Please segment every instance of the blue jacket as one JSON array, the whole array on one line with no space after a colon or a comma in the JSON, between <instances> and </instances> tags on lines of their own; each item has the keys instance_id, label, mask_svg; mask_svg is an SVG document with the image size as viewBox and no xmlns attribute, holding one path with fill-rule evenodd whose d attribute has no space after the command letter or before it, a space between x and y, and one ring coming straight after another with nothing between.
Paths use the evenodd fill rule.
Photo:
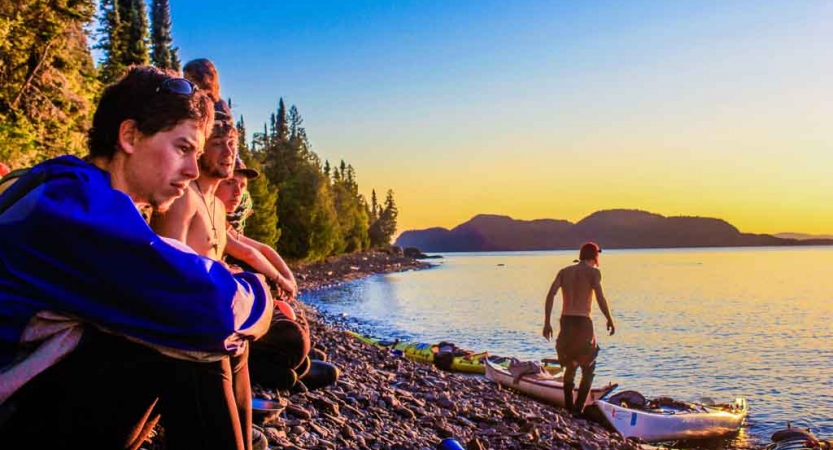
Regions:
<instances>
[{"instance_id":1,"label":"blue jacket","mask_svg":"<svg viewBox=\"0 0 833 450\"><path fill-rule=\"evenodd\" d=\"M67 156L47 161L34 167L0 196L0 201L24 187L29 177L44 176L46 180L0 215L0 378L3 367L19 357L21 337L33 317L40 312L48 311L75 318L113 332L149 343L180 350L204 352L227 352L233 350L232 342L241 337L258 337L268 329L272 308L270 295L252 273L232 274L222 265L199 255L182 251L167 243L151 230L128 195L111 188L109 174L75 157Z\"/></svg>"}]
</instances>

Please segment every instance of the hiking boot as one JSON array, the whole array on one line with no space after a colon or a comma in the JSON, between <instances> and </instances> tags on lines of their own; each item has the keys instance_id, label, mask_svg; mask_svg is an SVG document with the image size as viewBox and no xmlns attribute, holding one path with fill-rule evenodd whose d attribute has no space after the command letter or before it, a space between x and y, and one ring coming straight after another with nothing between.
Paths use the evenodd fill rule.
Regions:
<instances>
[{"instance_id":1,"label":"hiking boot","mask_svg":"<svg viewBox=\"0 0 833 450\"><path fill-rule=\"evenodd\" d=\"M301 380L308 390L314 390L334 384L338 380L340 373L338 367L331 363L317 360L313 360L307 373Z\"/></svg>"}]
</instances>

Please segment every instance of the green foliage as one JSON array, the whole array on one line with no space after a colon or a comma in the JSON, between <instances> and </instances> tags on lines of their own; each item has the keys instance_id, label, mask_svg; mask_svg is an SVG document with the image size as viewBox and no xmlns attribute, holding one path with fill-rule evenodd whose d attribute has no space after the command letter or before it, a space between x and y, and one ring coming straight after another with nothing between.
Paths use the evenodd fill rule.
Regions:
<instances>
[{"instance_id":1,"label":"green foliage","mask_svg":"<svg viewBox=\"0 0 833 450\"><path fill-rule=\"evenodd\" d=\"M366 250L372 246L387 247L396 229L397 208L390 190L384 208L376 204L374 190L372 209L359 191L355 169L344 161L334 168L327 160L324 164L311 148L299 110L293 105L288 111L280 98L278 110L270 116L262 131L253 135L251 154L260 162L271 186L279 190L277 205L280 233L277 249L286 257L302 260L318 260L330 255Z\"/></svg>"},{"instance_id":2,"label":"green foliage","mask_svg":"<svg viewBox=\"0 0 833 450\"><path fill-rule=\"evenodd\" d=\"M86 153L86 133L90 125L94 97L101 91L101 81L112 82L118 79L129 65L148 63L148 25L145 0L101 0L97 47L103 51L100 70L96 71L90 54L85 26L93 19L95 8L94 0L17 0L13 2L0 2L0 159L14 168L32 165L45 159L68 153L79 155ZM246 141L246 131L242 116L237 125L241 137L238 146L241 157L249 167L259 170L262 176L248 184L254 205L254 214L247 220L246 235L275 246L286 257L299 260L318 260L334 254L366 250L370 245L387 246L396 228L397 209L390 190L384 206L378 205L375 192L370 206L359 192L356 173L352 166L343 161L336 167L323 163L312 148L297 107L287 109L281 97L276 113L272 113L262 132L254 133L250 146ZM161 68L179 70L179 62L172 44L169 0L152 0L153 26L153 63Z\"/></svg>"},{"instance_id":3,"label":"green foliage","mask_svg":"<svg viewBox=\"0 0 833 450\"><path fill-rule=\"evenodd\" d=\"M332 190L342 241L337 249L337 253L361 251L368 248L370 243L368 235L369 218L367 212L367 207L363 197L358 192L358 188L353 175L333 182ZM348 173L352 173L352 166L348 166Z\"/></svg>"},{"instance_id":4,"label":"green foliage","mask_svg":"<svg viewBox=\"0 0 833 450\"><path fill-rule=\"evenodd\" d=\"M388 190L384 207L382 207L376 220L371 224L369 232L370 243L372 247L388 247L392 238L396 231L397 227L398 209L395 203L393 190Z\"/></svg>"},{"instance_id":5,"label":"green foliage","mask_svg":"<svg viewBox=\"0 0 833 450\"><path fill-rule=\"evenodd\" d=\"M307 163L296 164L294 173L279 185L281 195L278 202L278 213L280 217L281 238L278 243L278 251L282 254L294 259L319 260L334 253L338 246L341 237L335 210L327 180L315 165Z\"/></svg>"},{"instance_id":6,"label":"green foliage","mask_svg":"<svg viewBox=\"0 0 833 450\"><path fill-rule=\"evenodd\" d=\"M153 0L151 8L151 61L153 65L159 68L180 71L180 63L177 53L177 48L172 46L173 40L171 33L170 5L168 0Z\"/></svg>"},{"instance_id":7,"label":"green foliage","mask_svg":"<svg viewBox=\"0 0 833 450\"><path fill-rule=\"evenodd\" d=\"M375 222L379 217L380 211L380 207L378 203L376 194L375 189L372 190L371 203L370 216L371 222Z\"/></svg>"},{"instance_id":8,"label":"green foliage","mask_svg":"<svg viewBox=\"0 0 833 450\"><path fill-rule=\"evenodd\" d=\"M126 25L122 30L122 43L124 44L123 63L128 66L133 65L143 65L148 64L149 60L148 43L148 21L145 0L121 0L118 4L120 11L120 15Z\"/></svg>"},{"instance_id":9,"label":"green foliage","mask_svg":"<svg viewBox=\"0 0 833 450\"><path fill-rule=\"evenodd\" d=\"M93 97L99 88L94 67L87 44L86 24L94 18L95 6L92 0L65 0L54 2L31 0L20 0L11 2L0 2L0 157L13 168L29 166L48 158L68 153L80 155L86 152L86 134L91 118Z\"/></svg>"},{"instance_id":10,"label":"green foliage","mask_svg":"<svg viewBox=\"0 0 833 450\"><path fill-rule=\"evenodd\" d=\"M101 37L96 47L104 51L101 63L100 79L106 84L114 82L122 76L129 65L148 64L148 21L145 0L101 0L101 9L98 32Z\"/></svg>"},{"instance_id":11,"label":"green foliage","mask_svg":"<svg viewBox=\"0 0 833 450\"><path fill-rule=\"evenodd\" d=\"M273 128L274 138L281 142L287 142L289 139L289 127L287 111L282 97L280 99L276 118L273 117Z\"/></svg>"},{"instance_id":12,"label":"green foliage","mask_svg":"<svg viewBox=\"0 0 833 450\"><path fill-rule=\"evenodd\" d=\"M97 30L99 37L99 42L94 47L103 51L103 56L100 62L100 67L99 74L101 81L107 84L111 83L118 79L126 70L126 66L123 62L123 45L121 42L122 31L123 25L118 6L116 4L117 0L101 0L101 10L99 16L99 27Z\"/></svg>"},{"instance_id":13,"label":"green foliage","mask_svg":"<svg viewBox=\"0 0 833 450\"><path fill-rule=\"evenodd\" d=\"M278 227L277 203L278 197L278 191L271 184L266 176L261 176L253 180L249 180L248 191L252 198L253 204L253 213L246 221L245 234L251 238L274 247L278 241L280 234ZM247 167L263 172L260 162L254 156L245 141L246 133L244 121L242 116L236 126L239 132L238 151Z\"/></svg>"}]
</instances>

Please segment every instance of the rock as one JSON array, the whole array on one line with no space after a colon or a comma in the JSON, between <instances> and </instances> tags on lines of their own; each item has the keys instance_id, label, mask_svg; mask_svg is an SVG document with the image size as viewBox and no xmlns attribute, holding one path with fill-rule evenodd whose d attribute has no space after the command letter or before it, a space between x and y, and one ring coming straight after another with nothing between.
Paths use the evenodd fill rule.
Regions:
<instances>
[{"instance_id":1,"label":"rock","mask_svg":"<svg viewBox=\"0 0 833 450\"><path fill-rule=\"evenodd\" d=\"M274 427L266 427L262 429L264 433L270 443L277 443L287 438L287 434L284 430L280 430Z\"/></svg>"},{"instance_id":2,"label":"rock","mask_svg":"<svg viewBox=\"0 0 833 450\"><path fill-rule=\"evenodd\" d=\"M437 400L437 404L441 407L447 409L452 410L456 409L456 406L454 402L444 397Z\"/></svg>"},{"instance_id":3,"label":"rock","mask_svg":"<svg viewBox=\"0 0 833 450\"><path fill-rule=\"evenodd\" d=\"M416 417L414 412L407 408L407 407L400 406L395 408L396 413L397 413L401 416L409 419L413 419Z\"/></svg>"},{"instance_id":4,"label":"rock","mask_svg":"<svg viewBox=\"0 0 833 450\"><path fill-rule=\"evenodd\" d=\"M285 411L290 414L297 417L304 419L311 419L312 416L311 413L302 407L294 404L291 404L286 407Z\"/></svg>"}]
</instances>

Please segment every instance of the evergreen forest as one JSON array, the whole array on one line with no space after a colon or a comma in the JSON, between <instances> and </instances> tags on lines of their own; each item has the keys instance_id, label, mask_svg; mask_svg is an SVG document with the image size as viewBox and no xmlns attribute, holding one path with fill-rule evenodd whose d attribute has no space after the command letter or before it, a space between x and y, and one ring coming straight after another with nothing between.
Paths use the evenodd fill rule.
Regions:
<instances>
[{"instance_id":1,"label":"evergreen forest","mask_svg":"<svg viewBox=\"0 0 833 450\"><path fill-rule=\"evenodd\" d=\"M130 65L150 64L163 69L180 71L182 64L171 34L172 25L169 0L75 0L17 0L0 3L0 161L14 169L28 167L50 158L66 154L86 155L86 136L98 96L105 86L117 80ZM240 155L247 164L265 175L251 181L248 188L256 209L246 224L246 236L273 245L287 259L299 261L320 260L328 256L387 247L396 231L398 210L391 189L380 200L373 189L370 201L360 194L356 171L349 163L323 161L313 150L298 108L294 104L288 108L281 97L276 109L258 130L250 133L242 116L237 120ZM92 48L100 51L101 60L93 61Z\"/></svg>"}]
</instances>

